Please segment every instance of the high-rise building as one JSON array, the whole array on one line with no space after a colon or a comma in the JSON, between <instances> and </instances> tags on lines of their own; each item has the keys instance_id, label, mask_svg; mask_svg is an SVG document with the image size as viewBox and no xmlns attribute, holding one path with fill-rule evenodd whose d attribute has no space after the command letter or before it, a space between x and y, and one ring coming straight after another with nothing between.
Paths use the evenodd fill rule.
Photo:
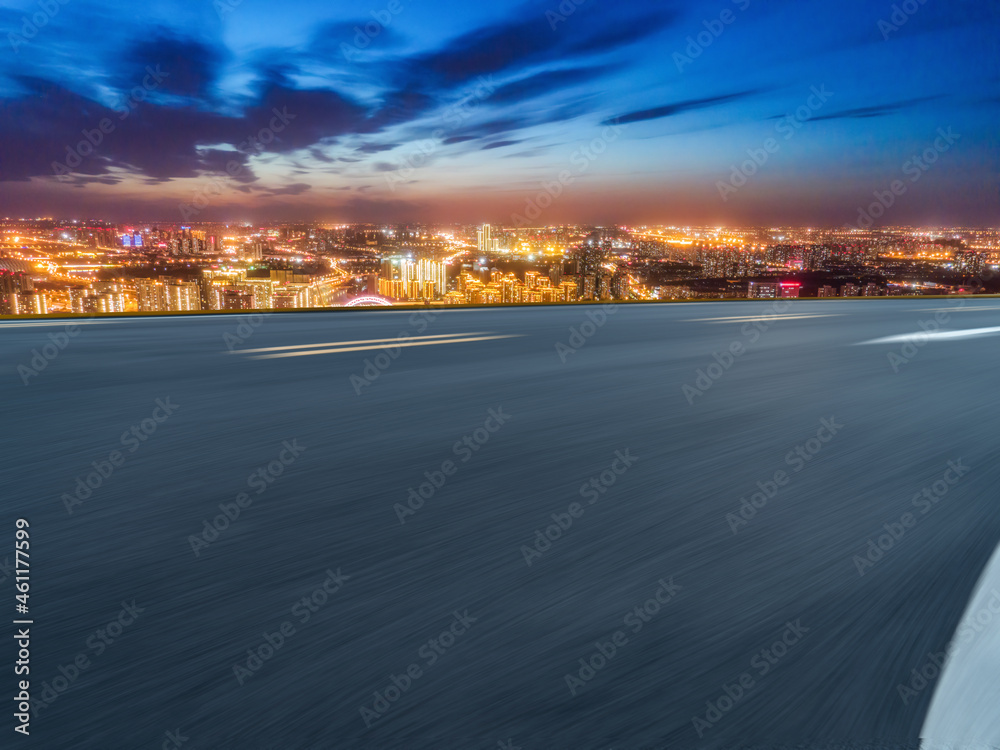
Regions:
<instances>
[{"instance_id":1,"label":"high-rise building","mask_svg":"<svg viewBox=\"0 0 1000 750\"><path fill-rule=\"evenodd\" d=\"M46 294L36 291L31 292L23 292L15 295L17 304L16 314L23 315L33 314L40 315L48 314Z\"/></svg>"},{"instance_id":2,"label":"high-rise building","mask_svg":"<svg viewBox=\"0 0 1000 750\"><path fill-rule=\"evenodd\" d=\"M164 286L166 301L166 311L193 311L200 310L200 288L196 281L169 283Z\"/></svg>"},{"instance_id":3,"label":"high-rise building","mask_svg":"<svg viewBox=\"0 0 1000 750\"><path fill-rule=\"evenodd\" d=\"M496 254L500 248L500 239L493 237L492 228L490 224L485 224L477 231L477 236L478 240L477 245L480 256L485 256L491 254Z\"/></svg>"},{"instance_id":4,"label":"high-rise building","mask_svg":"<svg viewBox=\"0 0 1000 750\"><path fill-rule=\"evenodd\" d=\"M407 299L411 300L436 299L446 292L446 267L443 263L425 259L414 261L400 256L383 259L379 282L379 294L394 299Z\"/></svg>"},{"instance_id":5,"label":"high-rise building","mask_svg":"<svg viewBox=\"0 0 1000 750\"><path fill-rule=\"evenodd\" d=\"M136 283L136 287L138 307L139 312L152 312L161 311L166 309L166 294L163 284L152 279L139 279Z\"/></svg>"}]
</instances>

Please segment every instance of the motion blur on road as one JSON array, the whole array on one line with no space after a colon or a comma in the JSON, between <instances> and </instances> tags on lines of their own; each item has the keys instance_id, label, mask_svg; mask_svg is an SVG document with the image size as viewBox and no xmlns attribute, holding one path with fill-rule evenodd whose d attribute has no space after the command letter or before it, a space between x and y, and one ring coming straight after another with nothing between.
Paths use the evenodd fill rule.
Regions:
<instances>
[{"instance_id":1,"label":"motion blur on road","mask_svg":"<svg viewBox=\"0 0 1000 750\"><path fill-rule=\"evenodd\" d=\"M494 309L0 322L3 434L0 560L13 557L15 518L30 520L32 547L31 737L2 740L3 747L86 748L538 748L916 747L936 689L950 642L970 654L1000 622L988 598L972 632L961 621L1000 538L996 496L1000 300L924 299ZM14 691L13 648L3 648L4 691ZM0 588L15 602L7 559Z\"/></svg>"}]
</instances>

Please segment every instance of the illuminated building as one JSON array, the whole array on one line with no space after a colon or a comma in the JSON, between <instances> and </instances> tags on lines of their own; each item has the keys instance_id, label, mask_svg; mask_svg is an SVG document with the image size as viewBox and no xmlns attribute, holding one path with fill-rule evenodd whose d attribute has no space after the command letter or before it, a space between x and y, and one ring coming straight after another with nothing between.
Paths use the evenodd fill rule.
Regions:
<instances>
[{"instance_id":1,"label":"illuminated building","mask_svg":"<svg viewBox=\"0 0 1000 750\"><path fill-rule=\"evenodd\" d=\"M159 282L149 279L141 279L136 282L136 287L138 306L139 312L151 312L166 310L166 296L163 284Z\"/></svg>"},{"instance_id":2,"label":"illuminated building","mask_svg":"<svg viewBox=\"0 0 1000 750\"><path fill-rule=\"evenodd\" d=\"M618 270L611 279L611 297L614 299L628 299L630 295L631 289L629 274L622 270Z\"/></svg>"},{"instance_id":3,"label":"illuminated building","mask_svg":"<svg viewBox=\"0 0 1000 750\"><path fill-rule=\"evenodd\" d=\"M425 259L416 261L400 257L390 257L382 261L379 283L379 294L390 299L405 300L432 300L441 296L446 288L446 267L443 263Z\"/></svg>"},{"instance_id":4,"label":"illuminated building","mask_svg":"<svg viewBox=\"0 0 1000 750\"><path fill-rule=\"evenodd\" d=\"M477 248L480 255L484 256L498 253L500 248L500 243L498 238L493 238L491 225L485 223L477 232Z\"/></svg>"},{"instance_id":5,"label":"illuminated building","mask_svg":"<svg viewBox=\"0 0 1000 750\"><path fill-rule=\"evenodd\" d=\"M198 282L186 282L169 283L164 285L166 305L164 309L168 311L193 311L200 310L200 290Z\"/></svg>"},{"instance_id":6,"label":"illuminated building","mask_svg":"<svg viewBox=\"0 0 1000 750\"><path fill-rule=\"evenodd\" d=\"M778 299L780 286L777 282L750 282L748 288L748 299Z\"/></svg>"},{"instance_id":7,"label":"illuminated building","mask_svg":"<svg viewBox=\"0 0 1000 750\"><path fill-rule=\"evenodd\" d=\"M24 292L14 295L16 299L17 309L13 314L21 314L19 315L31 314L42 315L48 312L47 302L45 294L35 291L30 292Z\"/></svg>"},{"instance_id":8,"label":"illuminated building","mask_svg":"<svg viewBox=\"0 0 1000 750\"><path fill-rule=\"evenodd\" d=\"M242 291L239 289L227 288L220 291L221 301L220 309L225 310L252 310L254 302L252 291Z\"/></svg>"}]
</instances>

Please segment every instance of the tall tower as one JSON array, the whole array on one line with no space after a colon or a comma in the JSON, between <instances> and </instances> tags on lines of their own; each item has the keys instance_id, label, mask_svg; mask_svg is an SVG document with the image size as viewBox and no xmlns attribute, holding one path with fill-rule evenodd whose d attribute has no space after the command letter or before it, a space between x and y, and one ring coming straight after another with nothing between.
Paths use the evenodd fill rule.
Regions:
<instances>
[{"instance_id":1,"label":"tall tower","mask_svg":"<svg viewBox=\"0 0 1000 750\"><path fill-rule=\"evenodd\" d=\"M484 224L478 231L478 251L481 256L493 251L492 230L490 224Z\"/></svg>"}]
</instances>

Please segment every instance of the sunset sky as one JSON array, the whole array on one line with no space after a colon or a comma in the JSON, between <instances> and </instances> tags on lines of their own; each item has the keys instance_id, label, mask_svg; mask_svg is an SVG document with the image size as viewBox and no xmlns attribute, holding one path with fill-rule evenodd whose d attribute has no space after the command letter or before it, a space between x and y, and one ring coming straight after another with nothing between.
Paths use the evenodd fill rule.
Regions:
<instances>
[{"instance_id":1,"label":"sunset sky","mask_svg":"<svg viewBox=\"0 0 1000 750\"><path fill-rule=\"evenodd\" d=\"M1000 225L1000 5L982 0L818 3L799 0L591 0L541 1L380 0L345 3L314 0L149 0L142 2L71 0L15 1L0 10L0 215L162 221L447 221L508 223L542 196L539 222L845 225L897 180L903 184L879 223ZM99 145L79 147L88 131ZM933 163L911 161L929 150Z\"/></svg>"}]
</instances>

